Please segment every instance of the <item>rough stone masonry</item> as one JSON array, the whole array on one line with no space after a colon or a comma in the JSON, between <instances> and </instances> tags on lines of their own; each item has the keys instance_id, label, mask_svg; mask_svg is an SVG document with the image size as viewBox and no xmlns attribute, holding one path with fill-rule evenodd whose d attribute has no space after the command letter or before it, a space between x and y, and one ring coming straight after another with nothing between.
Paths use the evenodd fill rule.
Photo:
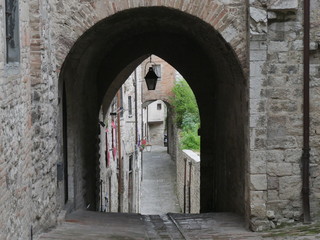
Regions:
<instances>
[{"instance_id":1,"label":"rough stone masonry","mask_svg":"<svg viewBox=\"0 0 320 240\"><path fill-rule=\"evenodd\" d=\"M302 1L251 1L250 12L250 85L250 180L251 218L256 230L271 227L282 222L291 222L300 220L302 212L301 191L302 117L303 64L302 60L303 50L303 14ZM310 178L311 184L311 211L313 216L318 215L319 199L319 167L318 163L319 151L319 120L318 116L319 112L318 102L319 60L319 1L311 1L311 21L310 64L311 76L310 80L311 94L311 174Z\"/></svg>"},{"instance_id":2,"label":"rough stone masonry","mask_svg":"<svg viewBox=\"0 0 320 240\"><path fill-rule=\"evenodd\" d=\"M94 195L90 199L92 189L88 187L96 184L87 180L90 171L94 172L94 164L88 164L94 156L85 150L89 147L80 140L88 137L83 130L87 127L83 122L78 122L68 128L67 132L63 132L64 123L63 118L63 63L72 56L74 60L83 53L94 53L94 39L80 37L89 34L99 21L126 10L143 7L160 6L180 11L192 16L210 25L220 34L219 38L227 43L225 47L236 55L244 74L248 106L248 128L244 128L246 139L244 146L246 150L245 171L240 173L244 182L243 199L244 204L243 209L249 226L254 230L262 230L284 222L298 221L302 215L301 190L302 109L302 87L303 15L302 0L252 0L248 1L242 0L156 0L48 0L44 1L32 0L18 0L19 19L18 23L20 61L16 62L7 62L7 47L6 0L0 0L0 188L0 239L30 239L31 232L35 235L55 225L66 209L70 211L86 207L86 199L94 201ZM311 191L310 200L312 218L319 216L320 181L319 159L320 141L319 137L320 131L320 55L319 51L320 33L320 3L316 0L311 0L311 43L310 65L311 75L310 83L311 89L311 167L310 183ZM68 105L68 112L77 112L94 123L96 119L90 112L89 106L77 109L73 106L96 100L98 95L99 87L92 85L90 80L96 76L82 74L86 63L82 59L80 67L74 66L74 74L68 75L73 81L67 84L67 99L79 89L89 88L87 92L81 92L72 99L74 105ZM73 177L68 179L69 200L65 205L65 191L63 182L58 180L57 164L62 162L66 154L70 160L66 166ZM76 51L72 48L78 39L87 41L82 48L85 52ZM108 88L112 93L120 84L121 80L113 82ZM103 24L94 29L97 36L103 31ZM96 59L90 66L99 65L101 59ZM73 116L69 114L67 120L72 122ZM110 37L111 33L106 32L103 36ZM95 109L101 108L91 102ZM63 144L68 144L67 153ZM204 41L200 44L208 44Z\"/></svg>"}]
</instances>

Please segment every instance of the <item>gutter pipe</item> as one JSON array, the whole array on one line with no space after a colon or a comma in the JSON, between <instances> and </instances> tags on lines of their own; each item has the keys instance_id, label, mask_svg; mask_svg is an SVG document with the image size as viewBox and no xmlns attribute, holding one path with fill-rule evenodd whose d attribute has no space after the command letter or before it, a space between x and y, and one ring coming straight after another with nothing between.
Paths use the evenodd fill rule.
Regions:
<instances>
[{"instance_id":1,"label":"gutter pipe","mask_svg":"<svg viewBox=\"0 0 320 240\"><path fill-rule=\"evenodd\" d=\"M135 68L134 73L134 87L135 103L135 148L136 146L135 150L137 149L138 143L138 105L137 100L138 102L137 91L137 84L138 80L137 79L137 71Z\"/></svg>"},{"instance_id":2,"label":"gutter pipe","mask_svg":"<svg viewBox=\"0 0 320 240\"><path fill-rule=\"evenodd\" d=\"M310 0L304 0L304 37L303 42L304 46L303 59L303 67L304 71L303 76L304 83L303 90L303 142L302 165L302 187L303 209L303 221L306 225L311 222L310 213L310 202L309 198L310 190L309 186L310 164L310 148L309 144L310 134L310 91L309 86L310 72L309 68L310 62L310 26Z\"/></svg>"},{"instance_id":3,"label":"gutter pipe","mask_svg":"<svg viewBox=\"0 0 320 240\"><path fill-rule=\"evenodd\" d=\"M122 212L123 208L122 202L123 198L123 163L121 151L121 133L120 116L120 112L117 110L117 130L118 148L119 169L118 182L118 212ZM121 91L123 90L120 88L117 93L117 108L118 109L121 102L120 90Z\"/></svg>"}]
</instances>

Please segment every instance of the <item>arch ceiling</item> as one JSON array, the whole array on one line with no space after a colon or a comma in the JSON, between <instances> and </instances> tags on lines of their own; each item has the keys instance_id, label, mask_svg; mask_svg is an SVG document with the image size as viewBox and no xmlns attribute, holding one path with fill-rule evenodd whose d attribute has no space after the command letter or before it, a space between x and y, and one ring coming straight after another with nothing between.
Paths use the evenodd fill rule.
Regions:
<instances>
[{"instance_id":1,"label":"arch ceiling","mask_svg":"<svg viewBox=\"0 0 320 240\"><path fill-rule=\"evenodd\" d=\"M188 82L197 99L201 118L201 128L206 130L201 134L201 198L201 211L222 211L226 210L244 212L246 128L247 123L246 108L246 83L242 69L235 53L231 47L213 27L202 20L189 14L174 9L163 7L142 7L119 12L97 23L82 35L76 42L66 58L61 73L61 78L66 84L68 108L71 115L68 124L72 128L70 136L77 140L70 141L77 146L73 157L82 162L86 169L85 179L86 191L86 203L94 201L95 181L96 170L93 163L95 159L95 148L96 126L99 109L103 100L109 103L119 88L135 68L150 54L154 54L165 60L180 72Z\"/></svg>"}]
</instances>

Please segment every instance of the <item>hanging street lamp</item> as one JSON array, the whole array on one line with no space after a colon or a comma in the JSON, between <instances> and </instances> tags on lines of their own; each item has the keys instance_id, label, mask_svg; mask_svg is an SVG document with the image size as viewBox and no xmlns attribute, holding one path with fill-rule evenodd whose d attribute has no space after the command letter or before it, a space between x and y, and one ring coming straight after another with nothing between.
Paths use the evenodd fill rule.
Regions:
<instances>
[{"instance_id":1,"label":"hanging street lamp","mask_svg":"<svg viewBox=\"0 0 320 240\"><path fill-rule=\"evenodd\" d=\"M152 66L150 67L149 68L148 72L145 76L145 79L148 90L155 90L158 78L159 78L155 72ZM146 68L149 63L152 64L151 56L153 55L150 55L150 59L148 63L146 63L145 68L146 71Z\"/></svg>"},{"instance_id":2,"label":"hanging street lamp","mask_svg":"<svg viewBox=\"0 0 320 240\"><path fill-rule=\"evenodd\" d=\"M146 74L145 79L148 90L155 90L158 78L158 77L155 72L154 73L153 67L149 67L148 73Z\"/></svg>"}]
</instances>

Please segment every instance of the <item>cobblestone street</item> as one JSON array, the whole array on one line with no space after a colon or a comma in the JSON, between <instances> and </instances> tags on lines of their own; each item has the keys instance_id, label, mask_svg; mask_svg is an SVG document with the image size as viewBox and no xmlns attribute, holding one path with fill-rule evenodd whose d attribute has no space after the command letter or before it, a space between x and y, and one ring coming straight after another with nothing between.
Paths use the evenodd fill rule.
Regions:
<instances>
[{"instance_id":1,"label":"cobblestone street","mask_svg":"<svg viewBox=\"0 0 320 240\"><path fill-rule=\"evenodd\" d=\"M68 216L66 220L60 226L48 233L43 234L39 240L55 239L64 240L98 240L109 239L113 240L120 239L138 239L188 239L241 240L280 240L284 239L297 240L311 240L320 239L320 225L315 225L299 226L262 233L256 233L248 231L244 228L242 219L235 215L228 213L218 213L196 214L189 215L181 214L155 215L125 214L92 212L86 211L78 211Z\"/></svg>"},{"instance_id":2,"label":"cobblestone street","mask_svg":"<svg viewBox=\"0 0 320 240\"><path fill-rule=\"evenodd\" d=\"M175 163L171 159L170 155L166 151L167 147L157 146L152 146L152 150L150 152L146 151L143 154L143 179L142 183L141 206L141 214L164 214L170 212L178 213L181 212L176 194L176 180L175 173L176 175Z\"/></svg>"},{"instance_id":3,"label":"cobblestone street","mask_svg":"<svg viewBox=\"0 0 320 240\"><path fill-rule=\"evenodd\" d=\"M232 213L220 213L186 214L178 213L180 210L177 199L175 195L175 168L174 163L166 152L166 148L158 146L154 146L151 151L144 153L144 171L142 205L141 212L145 215L137 214L115 213L105 213L85 211L78 211L68 215L65 221L55 229L41 236L40 240L52 239L67 240L83 239L87 240L112 239L174 239L188 239L241 240L280 240L284 239L301 240L309 240L320 239L320 225L315 224L311 225L303 225L259 233L248 231L244 225L244 219Z\"/></svg>"}]
</instances>

